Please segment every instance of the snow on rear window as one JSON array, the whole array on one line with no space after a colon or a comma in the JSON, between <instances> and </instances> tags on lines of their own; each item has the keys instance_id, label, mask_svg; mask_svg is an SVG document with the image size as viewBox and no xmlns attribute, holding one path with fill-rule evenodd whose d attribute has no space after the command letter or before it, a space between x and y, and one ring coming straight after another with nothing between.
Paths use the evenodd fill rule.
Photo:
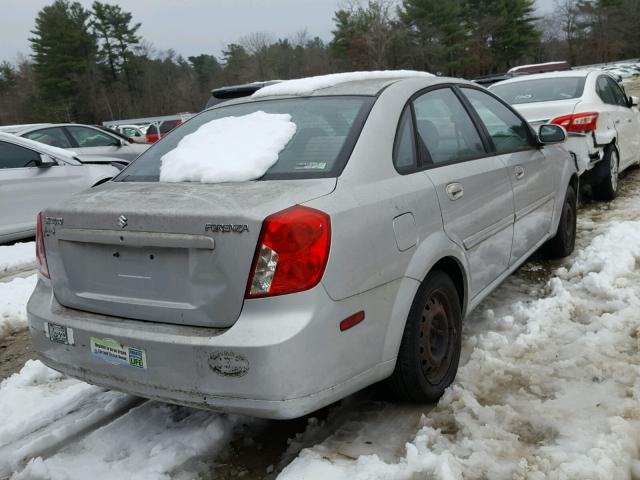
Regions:
<instances>
[{"instance_id":1,"label":"snow on rear window","mask_svg":"<svg viewBox=\"0 0 640 480\"><path fill-rule=\"evenodd\" d=\"M272 85L267 86L255 92L252 97L256 98L261 97L283 95L304 95L312 93L313 91L334 86L342 83L355 81L393 78L416 77L433 77L431 73L409 70L390 70L388 71L364 71L340 73L310 77L285 81Z\"/></svg>"},{"instance_id":2,"label":"snow on rear window","mask_svg":"<svg viewBox=\"0 0 640 480\"><path fill-rule=\"evenodd\" d=\"M272 114L271 119L286 115L295 126L295 133L277 155L277 159L259 179L266 180L299 178L325 178L338 176L346 164L375 97L365 96L312 97L262 100L217 107L204 111L170 132L135 160L117 177L115 181L140 182L159 182L162 159L173 157L180 144L203 126L209 124L198 147L198 158L204 163L216 163L215 168L233 168L239 157L244 161L243 153L255 139L255 135L261 135L258 131L272 128L272 121L257 123L234 130L233 135L229 134L228 119L221 123L216 120L246 117L261 111L263 115ZM186 175L181 164L175 171L175 175L182 178ZM191 151L183 156L187 162L191 162ZM169 163L165 162L164 180Z\"/></svg>"},{"instance_id":3,"label":"snow on rear window","mask_svg":"<svg viewBox=\"0 0 640 480\"><path fill-rule=\"evenodd\" d=\"M160 182L197 182L206 183L239 182L259 179L277 162L278 156L296 132L296 125L292 122L290 114L274 114L257 111L248 115L224 117L210 121L201 126L194 132L182 138L176 148L163 155L161 159Z\"/></svg>"}]
</instances>

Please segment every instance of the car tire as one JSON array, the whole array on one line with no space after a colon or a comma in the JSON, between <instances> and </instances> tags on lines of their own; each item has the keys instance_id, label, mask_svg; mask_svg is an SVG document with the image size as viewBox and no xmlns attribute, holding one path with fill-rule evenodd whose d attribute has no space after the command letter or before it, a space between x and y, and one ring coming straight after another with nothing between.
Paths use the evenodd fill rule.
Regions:
<instances>
[{"instance_id":1,"label":"car tire","mask_svg":"<svg viewBox=\"0 0 640 480\"><path fill-rule=\"evenodd\" d=\"M414 299L405 327L394 372L386 383L387 390L396 399L409 402L430 403L437 401L454 379L457 372L460 355L461 345L462 316L459 296L456 287L449 276L440 270L431 272L421 285Z\"/></svg>"},{"instance_id":2,"label":"car tire","mask_svg":"<svg viewBox=\"0 0 640 480\"><path fill-rule=\"evenodd\" d=\"M619 156L615 147L609 145L605 150L603 159L596 168L600 169L599 170L596 175L602 180L596 185L594 185L593 190L594 197L600 200L606 201L610 201L616 198L618 188L619 166Z\"/></svg>"},{"instance_id":3,"label":"car tire","mask_svg":"<svg viewBox=\"0 0 640 480\"><path fill-rule=\"evenodd\" d=\"M547 257L554 259L563 258L569 255L573 252L575 246L577 215L577 200L575 190L570 184L567 188L557 231L555 236L544 245L544 252Z\"/></svg>"}]
</instances>

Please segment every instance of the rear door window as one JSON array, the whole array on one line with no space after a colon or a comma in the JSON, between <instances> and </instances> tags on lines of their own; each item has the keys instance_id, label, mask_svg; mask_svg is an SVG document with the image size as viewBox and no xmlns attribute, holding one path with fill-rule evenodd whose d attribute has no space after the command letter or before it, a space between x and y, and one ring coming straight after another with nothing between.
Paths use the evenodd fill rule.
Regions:
<instances>
[{"instance_id":1,"label":"rear door window","mask_svg":"<svg viewBox=\"0 0 640 480\"><path fill-rule=\"evenodd\" d=\"M531 132L529 125L513 112L499 101L487 93L472 88L462 87L461 89L478 115L487 130L495 148L496 153L503 154L525 150L533 147Z\"/></svg>"},{"instance_id":2,"label":"rear door window","mask_svg":"<svg viewBox=\"0 0 640 480\"><path fill-rule=\"evenodd\" d=\"M52 146L60 148L71 148L72 145L65 133L61 127L56 127L52 128L47 128L38 130L24 134L23 137L32 140Z\"/></svg>"},{"instance_id":3,"label":"rear door window","mask_svg":"<svg viewBox=\"0 0 640 480\"><path fill-rule=\"evenodd\" d=\"M428 154L427 163L439 164L465 160L482 156L486 153L482 140L473 122L460 101L450 88L442 88L425 93L414 100L414 107L416 123L416 128L419 146L424 145Z\"/></svg>"},{"instance_id":4,"label":"rear door window","mask_svg":"<svg viewBox=\"0 0 640 480\"><path fill-rule=\"evenodd\" d=\"M628 107L627 98L620 86L615 82L612 78L606 77L606 80L612 93L612 95L617 105L623 107Z\"/></svg>"},{"instance_id":5,"label":"rear door window","mask_svg":"<svg viewBox=\"0 0 640 480\"><path fill-rule=\"evenodd\" d=\"M40 157L38 153L32 150L9 143L0 141L0 169L9 169L18 168L35 167Z\"/></svg>"},{"instance_id":6,"label":"rear door window","mask_svg":"<svg viewBox=\"0 0 640 480\"><path fill-rule=\"evenodd\" d=\"M597 94L604 103L612 105L618 105L615 94L610 85L606 76L601 76L597 78L596 88Z\"/></svg>"},{"instance_id":7,"label":"rear door window","mask_svg":"<svg viewBox=\"0 0 640 480\"><path fill-rule=\"evenodd\" d=\"M119 146L119 141L114 137L95 129L85 127L73 126L68 126L67 130L77 143L80 148L95 147Z\"/></svg>"}]
</instances>

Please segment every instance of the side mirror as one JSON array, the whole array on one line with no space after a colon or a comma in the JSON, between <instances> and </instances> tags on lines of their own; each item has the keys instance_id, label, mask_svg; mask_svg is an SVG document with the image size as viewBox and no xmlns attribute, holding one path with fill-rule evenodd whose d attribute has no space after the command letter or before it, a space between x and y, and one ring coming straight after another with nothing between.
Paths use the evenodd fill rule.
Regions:
<instances>
[{"instance_id":1,"label":"side mirror","mask_svg":"<svg viewBox=\"0 0 640 480\"><path fill-rule=\"evenodd\" d=\"M628 96L628 105L630 108L635 106L636 108L639 104L639 97L633 96Z\"/></svg>"},{"instance_id":2,"label":"side mirror","mask_svg":"<svg viewBox=\"0 0 640 480\"><path fill-rule=\"evenodd\" d=\"M40 154L40 156L39 160L36 160L36 166L39 168L47 168L58 165L55 159L52 157L48 155L44 154Z\"/></svg>"},{"instance_id":3,"label":"side mirror","mask_svg":"<svg viewBox=\"0 0 640 480\"><path fill-rule=\"evenodd\" d=\"M567 135L565 129L561 126L553 124L544 124L539 127L538 132L537 138L539 143L543 145L548 145L552 144L563 143L566 139Z\"/></svg>"}]
</instances>

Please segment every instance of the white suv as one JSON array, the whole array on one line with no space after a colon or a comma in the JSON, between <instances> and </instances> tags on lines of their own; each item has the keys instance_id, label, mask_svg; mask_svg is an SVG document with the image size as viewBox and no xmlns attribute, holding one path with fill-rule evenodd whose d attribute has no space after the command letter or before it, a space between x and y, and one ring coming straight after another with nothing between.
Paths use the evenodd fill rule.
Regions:
<instances>
[{"instance_id":1,"label":"white suv","mask_svg":"<svg viewBox=\"0 0 640 480\"><path fill-rule=\"evenodd\" d=\"M567 147L574 155L582 183L591 185L594 195L603 200L611 200L616 196L619 172L640 161L640 114L637 107L638 99L626 95L623 89L610 74L601 70L580 70L540 74L518 77L494 84L489 89L512 105L532 124L554 123L563 126L568 132Z\"/></svg>"}]
</instances>

